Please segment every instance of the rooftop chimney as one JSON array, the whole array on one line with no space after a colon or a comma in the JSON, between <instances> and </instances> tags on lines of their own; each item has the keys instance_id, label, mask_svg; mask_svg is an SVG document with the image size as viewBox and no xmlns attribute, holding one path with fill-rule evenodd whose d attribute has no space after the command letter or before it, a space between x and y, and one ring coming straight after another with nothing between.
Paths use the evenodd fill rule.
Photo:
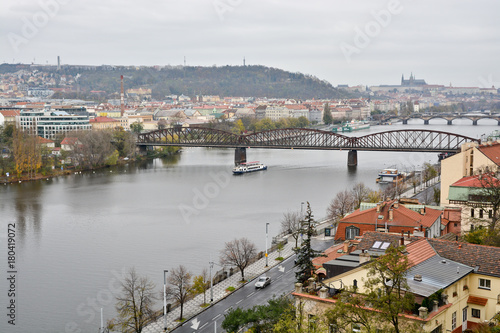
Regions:
<instances>
[{"instance_id":1,"label":"rooftop chimney","mask_svg":"<svg viewBox=\"0 0 500 333\"><path fill-rule=\"evenodd\" d=\"M403 235L400 239L400 245L403 246L404 244L404 239Z\"/></svg>"},{"instance_id":2,"label":"rooftop chimney","mask_svg":"<svg viewBox=\"0 0 500 333\"><path fill-rule=\"evenodd\" d=\"M418 274L417 274L415 275L414 276L414 281L421 282L422 280L422 275Z\"/></svg>"},{"instance_id":3,"label":"rooftop chimney","mask_svg":"<svg viewBox=\"0 0 500 333\"><path fill-rule=\"evenodd\" d=\"M418 309L419 313L419 317L422 318L426 318L428 313L428 309L425 307L421 307Z\"/></svg>"},{"instance_id":4,"label":"rooftop chimney","mask_svg":"<svg viewBox=\"0 0 500 333\"><path fill-rule=\"evenodd\" d=\"M435 300L433 302L433 310L431 311L436 312L437 312L439 307L438 306L438 302L439 301Z\"/></svg>"},{"instance_id":5,"label":"rooftop chimney","mask_svg":"<svg viewBox=\"0 0 500 333\"><path fill-rule=\"evenodd\" d=\"M393 211L391 208L389 211L389 221L392 221L393 219Z\"/></svg>"}]
</instances>

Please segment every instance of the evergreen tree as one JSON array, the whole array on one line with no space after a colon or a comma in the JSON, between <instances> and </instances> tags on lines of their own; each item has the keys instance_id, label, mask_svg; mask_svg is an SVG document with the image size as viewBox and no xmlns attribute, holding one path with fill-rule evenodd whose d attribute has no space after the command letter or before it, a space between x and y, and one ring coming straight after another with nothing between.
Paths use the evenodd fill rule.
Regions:
<instances>
[{"instance_id":1,"label":"evergreen tree","mask_svg":"<svg viewBox=\"0 0 500 333\"><path fill-rule=\"evenodd\" d=\"M324 123L327 124L331 124L333 123L333 119L330 108L328 103L326 103L324 107L323 120Z\"/></svg>"},{"instance_id":2,"label":"evergreen tree","mask_svg":"<svg viewBox=\"0 0 500 333\"><path fill-rule=\"evenodd\" d=\"M303 222L303 231L305 234L305 238L302 243L300 248L296 251L297 255L297 259L296 266L297 264L296 278L297 282L303 283L309 279L312 275L314 268L312 261L313 258L320 256L322 256L321 252L316 250L312 249L311 244L311 240L314 235L315 229L314 227L315 223L309 202L307 202L307 210L306 215Z\"/></svg>"}]
</instances>

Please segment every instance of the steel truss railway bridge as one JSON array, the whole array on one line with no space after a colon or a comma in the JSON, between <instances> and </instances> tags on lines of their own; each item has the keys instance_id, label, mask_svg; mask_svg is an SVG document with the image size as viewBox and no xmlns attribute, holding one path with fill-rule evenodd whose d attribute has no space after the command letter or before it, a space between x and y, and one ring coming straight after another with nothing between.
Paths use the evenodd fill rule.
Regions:
<instances>
[{"instance_id":1,"label":"steel truss railway bridge","mask_svg":"<svg viewBox=\"0 0 500 333\"><path fill-rule=\"evenodd\" d=\"M480 140L457 134L439 131L427 130L398 130L375 133L357 137L343 135L327 131L301 128L293 128L278 129L240 135L220 130L203 127L175 127L139 134L136 144L144 151L149 147L160 146L202 147L235 148L235 165L246 161L246 148L291 149L336 150L348 150L348 166L357 166L357 151L421 152L452 153L459 151L462 144L470 142L480 142Z\"/></svg>"}]
</instances>

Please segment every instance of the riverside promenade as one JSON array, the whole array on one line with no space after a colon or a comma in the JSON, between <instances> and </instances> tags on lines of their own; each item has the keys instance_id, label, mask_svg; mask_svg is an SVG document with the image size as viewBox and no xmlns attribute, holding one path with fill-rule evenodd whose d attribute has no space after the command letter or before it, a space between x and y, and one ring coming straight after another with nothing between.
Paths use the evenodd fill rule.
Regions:
<instances>
[{"instance_id":1,"label":"riverside promenade","mask_svg":"<svg viewBox=\"0 0 500 333\"><path fill-rule=\"evenodd\" d=\"M275 260L279 255L278 251L269 252L268 261L268 267L265 266L266 262L266 258L264 257L249 265L244 271L247 283L253 283L255 279L273 267L282 262ZM241 275L238 270L233 275L213 286L213 301L212 305L225 298L231 293L225 290L230 287L237 289L241 288L244 284L240 283ZM194 317L209 307L201 307L205 298L202 293L184 304L184 310L183 317L187 319L184 322L188 323L190 319ZM180 312L180 307L175 307L167 315L167 331L171 331L183 323L178 322ZM155 333L164 332L164 317L162 316L142 330L146 333ZM281 252L281 256L285 259L295 254L293 248L295 245L295 240L289 236L288 242ZM211 292L209 287L206 293L206 299L209 304Z\"/></svg>"}]
</instances>

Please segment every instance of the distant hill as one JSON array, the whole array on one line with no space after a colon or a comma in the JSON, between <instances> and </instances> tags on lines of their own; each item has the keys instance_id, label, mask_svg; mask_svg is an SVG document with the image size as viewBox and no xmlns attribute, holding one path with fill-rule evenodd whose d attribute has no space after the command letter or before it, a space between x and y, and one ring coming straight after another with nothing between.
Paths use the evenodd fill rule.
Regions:
<instances>
[{"instance_id":1,"label":"distant hill","mask_svg":"<svg viewBox=\"0 0 500 333\"><path fill-rule=\"evenodd\" d=\"M54 66L35 66L38 70L53 72L57 75L79 75L78 82L78 97L88 97L90 91L105 91L110 96L120 91L120 75L124 75L124 83L125 89L144 87L151 88L153 98L160 100L171 94L192 96L197 95L218 95L222 97L231 96L308 99L338 98L347 97L346 93L336 89L328 82L307 74L288 72L280 69L261 66L224 66L220 67L168 66L164 68L123 66L119 67L111 66L65 66L57 72ZM13 72L22 68L29 70L29 65L15 65L1 64L0 73Z\"/></svg>"}]
</instances>

